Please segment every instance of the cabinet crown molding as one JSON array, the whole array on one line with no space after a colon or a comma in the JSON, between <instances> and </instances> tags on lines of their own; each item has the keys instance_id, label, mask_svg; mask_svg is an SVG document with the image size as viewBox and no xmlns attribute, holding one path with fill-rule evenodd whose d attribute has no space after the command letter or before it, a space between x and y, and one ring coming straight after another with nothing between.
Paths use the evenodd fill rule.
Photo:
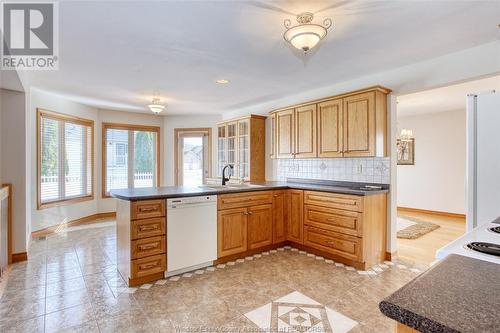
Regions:
<instances>
[{"instance_id":1,"label":"cabinet crown molding","mask_svg":"<svg viewBox=\"0 0 500 333\"><path fill-rule=\"evenodd\" d=\"M391 89L378 85L373 86L361 89L340 94L332 96L322 98L308 101L301 103L288 106L276 109L269 112L271 114L281 111L305 106L312 104L315 104L341 98L347 97L352 95L356 95L361 93L377 91L387 94L391 93L392 91Z\"/></svg>"}]
</instances>

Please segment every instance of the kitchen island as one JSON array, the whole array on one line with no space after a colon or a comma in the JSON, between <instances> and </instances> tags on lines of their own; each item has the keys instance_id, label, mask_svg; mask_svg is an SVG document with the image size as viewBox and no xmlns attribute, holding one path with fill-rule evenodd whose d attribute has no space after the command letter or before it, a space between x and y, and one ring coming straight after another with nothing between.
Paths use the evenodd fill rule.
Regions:
<instances>
[{"instance_id":1,"label":"kitchen island","mask_svg":"<svg viewBox=\"0 0 500 333\"><path fill-rule=\"evenodd\" d=\"M498 317L500 310L500 268L498 264L454 254L451 254L409 283L381 302L379 306L383 314L397 321L398 333L423 332L429 333L484 332L500 332Z\"/></svg>"},{"instance_id":2,"label":"kitchen island","mask_svg":"<svg viewBox=\"0 0 500 333\"><path fill-rule=\"evenodd\" d=\"M117 225L118 269L126 282L131 286L163 278L167 268L167 226L166 199L217 195L217 258L214 263L222 263L285 245L290 245L346 264L363 270L384 260L386 256L387 200L388 185L292 179L287 182L269 182L223 186L219 185L208 185L197 187L181 187L183 186L114 190L110 193L117 199Z\"/></svg>"}]
</instances>

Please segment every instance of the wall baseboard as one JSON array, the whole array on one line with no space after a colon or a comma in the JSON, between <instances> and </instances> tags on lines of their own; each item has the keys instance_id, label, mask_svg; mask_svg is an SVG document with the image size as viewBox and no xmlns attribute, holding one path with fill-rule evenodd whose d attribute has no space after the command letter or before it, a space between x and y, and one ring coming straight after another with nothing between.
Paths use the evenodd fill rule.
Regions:
<instances>
[{"instance_id":1,"label":"wall baseboard","mask_svg":"<svg viewBox=\"0 0 500 333\"><path fill-rule=\"evenodd\" d=\"M28 259L28 255L27 252L22 252L18 253L13 253L12 256L12 263L20 262L22 261L26 261Z\"/></svg>"},{"instance_id":2,"label":"wall baseboard","mask_svg":"<svg viewBox=\"0 0 500 333\"><path fill-rule=\"evenodd\" d=\"M105 213L100 213L94 214L77 219L38 230L31 233L32 238L36 238L46 236L51 234L56 233L68 227L86 224L90 224L98 222L105 219L111 219L116 217L116 212L107 212Z\"/></svg>"},{"instance_id":3,"label":"wall baseboard","mask_svg":"<svg viewBox=\"0 0 500 333\"><path fill-rule=\"evenodd\" d=\"M397 257L397 252L386 252L385 255L385 260L390 261L391 261Z\"/></svg>"},{"instance_id":4,"label":"wall baseboard","mask_svg":"<svg viewBox=\"0 0 500 333\"><path fill-rule=\"evenodd\" d=\"M428 210L415 208L405 207L399 207L398 205L397 209L398 211L405 212L417 213L430 214L448 217L457 218L466 218L466 215L464 214L455 213L439 211Z\"/></svg>"}]
</instances>

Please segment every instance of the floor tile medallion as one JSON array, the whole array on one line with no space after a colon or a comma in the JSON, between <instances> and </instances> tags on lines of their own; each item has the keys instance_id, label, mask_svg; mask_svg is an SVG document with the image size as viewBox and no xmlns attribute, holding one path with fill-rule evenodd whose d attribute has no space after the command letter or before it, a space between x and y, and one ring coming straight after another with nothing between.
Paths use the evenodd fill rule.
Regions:
<instances>
[{"instance_id":1,"label":"floor tile medallion","mask_svg":"<svg viewBox=\"0 0 500 333\"><path fill-rule=\"evenodd\" d=\"M349 331L357 325L358 323L350 318L319 303L305 295L295 291L272 302L262 306L245 314L246 317L261 329L267 332L323 332L344 333Z\"/></svg>"}]
</instances>

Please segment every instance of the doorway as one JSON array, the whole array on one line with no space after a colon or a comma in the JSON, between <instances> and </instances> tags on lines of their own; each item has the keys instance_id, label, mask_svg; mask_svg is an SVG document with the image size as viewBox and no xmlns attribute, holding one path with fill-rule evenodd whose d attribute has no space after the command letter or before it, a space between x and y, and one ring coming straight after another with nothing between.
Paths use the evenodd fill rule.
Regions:
<instances>
[{"instance_id":1,"label":"doorway","mask_svg":"<svg viewBox=\"0 0 500 333\"><path fill-rule=\"evenodd\" d=\"M210 177L211 171L211 128L178 128L174 130L175 141L174 143L175 149L175 184L179 186L199 186L206 183L207 178Z\"/></svg>"},{"instance_id":2,"label":"doorway","mask_svg":"<svg viewBox=\"0 0 500 333\"><path fill-rule=\"evenodd\" d=\"M465 231L465 217L467 205L466 196L466 162L467 158L466 141L466 95L498 88L499 81L497 76L437 88L398 96L397 109L397 257L411 263L429 265L435 260L437 250L460 237Z\"/></svg>"}]
</instances>

